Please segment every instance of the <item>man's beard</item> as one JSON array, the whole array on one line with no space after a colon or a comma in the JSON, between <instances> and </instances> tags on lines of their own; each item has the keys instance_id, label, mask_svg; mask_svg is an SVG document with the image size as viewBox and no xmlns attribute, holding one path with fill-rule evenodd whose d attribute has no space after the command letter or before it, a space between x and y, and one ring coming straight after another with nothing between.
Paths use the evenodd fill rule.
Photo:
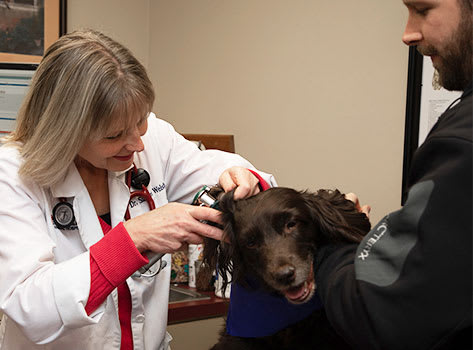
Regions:
<instances>
[{"instance_id":1,"label":"man's beard","mask_svg":"<svg viewBox=\"0 0 473 350\"><path fill-rule=\"evenodd\" d=\"M468 15L463 15L456 31L452 34L452 38L441 54L432 46L418 47L418 50L421 54L430 56L435 55L440 58L437 69L439 74L439 83L447 90L463 91L473 79L473 33L472 18L469 11L465 11Z\"/></svg>"}]
</instances>

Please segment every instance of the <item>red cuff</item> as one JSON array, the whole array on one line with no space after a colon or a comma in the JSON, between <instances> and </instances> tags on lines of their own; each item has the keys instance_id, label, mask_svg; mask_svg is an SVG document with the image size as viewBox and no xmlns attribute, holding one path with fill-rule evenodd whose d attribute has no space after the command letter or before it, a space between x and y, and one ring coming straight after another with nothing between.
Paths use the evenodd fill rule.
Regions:
<instances>
[{"instance_id":1,"label":"red cuff","mask_svg":"<svg viewBox=\"0 0 473 350\"><path fill-rule=\"evenodd\" d=\"M101 272L96 262L92 256L90 256L91 280L91 286L87 303L85 307L85 311L89 315L99 307L104 301L107 297L115 288L105 277Z\"/></svg>"},{"instance_id":2,"label":"red cuff","mask_svg":"<svg viewBox=\"0 0 473 350\"><path fill-rule=\"evenodd\" d=\"M122 223L120 223L109 232L99 241L90 247L90 254L97 264L100 270L105 277L112 285L116 287L122 283L137 270L149 262L148 259L139 252Z\"/></svg>"},{"instance_id":3,"label":"red cuff","mask_svg":"<svg viewBox=\"0 0 473 350\"><path fill-rule=\"evenodd\" d=\"M257 173L257 172L250 169L248 169L259 181L260 190L262 191L266 191L268 189L272 187Z\"/></svg>"}]
</instances>

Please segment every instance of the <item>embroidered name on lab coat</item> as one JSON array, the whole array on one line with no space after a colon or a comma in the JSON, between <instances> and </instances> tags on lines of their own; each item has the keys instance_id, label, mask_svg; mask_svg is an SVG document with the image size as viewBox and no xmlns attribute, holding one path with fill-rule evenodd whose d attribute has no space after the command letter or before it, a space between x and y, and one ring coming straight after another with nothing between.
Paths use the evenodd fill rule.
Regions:
<instances>
[{"instance_id":1,"label":"embroidered name on lab coat","mask_svg":"<svg viewBox=\"0 0 473 350\"><path fill-rule=\"evenodd\" d=\"M160 184L152 187L149 191L151 196L153 197L156 194L158 194L163 191L166 187L165 183L164 182ZM140 197L136 197L132 199L129 204L130 209L142 204L142 203L146 203L146 201L144 198Z\"/></svg>"}]
</instances>

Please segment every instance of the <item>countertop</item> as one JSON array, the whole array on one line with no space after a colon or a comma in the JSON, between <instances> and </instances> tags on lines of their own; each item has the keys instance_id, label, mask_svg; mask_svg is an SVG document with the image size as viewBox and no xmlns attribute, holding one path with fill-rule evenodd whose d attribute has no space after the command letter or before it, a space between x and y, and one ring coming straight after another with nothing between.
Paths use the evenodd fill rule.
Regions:
<instances>
[{"instance_id":1,"label":"countertop","mask_svg":"<svg viewBox=\"0 0 473 350\"><path fill-rule=\"evenodd\" d=\"M187 289L210 297L210 299L190 301L185 301L170 303L168 309L168 324L172 324L216 317L220 317L226 315L228 308L229 300L216 297L214 292L209 292L197 291L196 288L192 288L185 285L179 285L180 288Z\"/></svg>"}]
</instances>

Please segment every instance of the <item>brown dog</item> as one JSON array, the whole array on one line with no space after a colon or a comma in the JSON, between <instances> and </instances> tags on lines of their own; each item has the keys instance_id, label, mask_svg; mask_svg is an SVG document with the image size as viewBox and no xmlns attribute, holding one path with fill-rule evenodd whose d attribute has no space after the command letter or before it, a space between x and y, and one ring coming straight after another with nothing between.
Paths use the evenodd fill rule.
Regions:
<instances>
[{"instance_id":1,"label":"brown dog","mask_svg":"<svg viewBox=\"0 0 473 350\"><path fill-rule=\"evenodd\" d=\"M247 287L248 275L257 279L259 285L268 293L284 296L291 304L299 305L307 303L312 299L315 291L313 256L320 245L347 242L358 243L370 229L370 223L366 215L357 211L354 204L338 191L320 190L315 193L301 192L288 188L277 187L268 190L248 199L234 201L232 192L221 196L219 205L223 215L225 244L209 239L205 241L204 262L210 266L217 266L220 274L224 279L224 286L231 281L226 281L227 271L232 275L232 281ZM212 349L216 350L247 349L310 349L317 348L337 349L347 347L330 327L322 310L317 310L306 319L291 325L273 335L260 338L234 337L223 332L219 342Z\"/></svg>"}]
</instances>

